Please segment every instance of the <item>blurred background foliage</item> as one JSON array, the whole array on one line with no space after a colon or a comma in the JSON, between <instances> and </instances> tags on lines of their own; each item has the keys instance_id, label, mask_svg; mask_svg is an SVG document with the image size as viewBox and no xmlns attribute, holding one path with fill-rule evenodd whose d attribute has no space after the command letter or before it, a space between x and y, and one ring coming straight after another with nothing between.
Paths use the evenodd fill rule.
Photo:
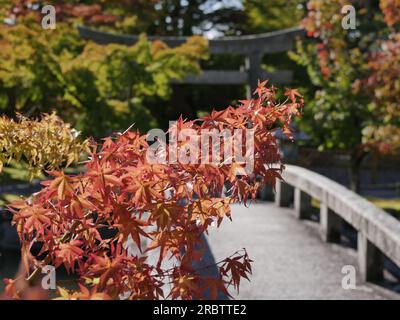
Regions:
<instances>
[{"instance_id":1,"label":"blurred background foliage","mask_svg":"<svg viewBox=\"0 0 400 320\"><path fill-rule=\"evenodd\" d=\"M3 23L0 28L0 107L5 115L11 116L17 111L29 116L54 110L65 120L71 123L86 136L102 137L116 130L120 130L134 123L140 130L146 130L157 125L157 114L153 115L145 106L147 100L160 102L166 100L171 94L170 79L182 79L187 75L201 72L199 61L207 58L207 39L195 35L178 48L170 48L158 41L151 43L143 33L138 43L131 47L115 45L101 46L82 40L75 27L76 23L95 20L97 25L103 23L107 26L112 19L96 5L87 6L65 1L61 7L57 7L61 17L55 30L43 30L40 23L41 15L39 9L18 1L16 6L10 5L12 14L8 16L9 23ZM111 13L120 6L110 1Z\"/></svg>"},{"instance_id":2,"label":"blurred background foliage","mask_svg":"<svg viewBox=\"0 0 400 320\"><path fill-rule=\"evenodd\" d=\"M188 86L183 84L171 86L171 79L181 79L190 74L200 73L201 68L214 69L238 69L244 65L244 58L235 56L208 57L207 42L203 37L194 37L180 48L170 49L159 42L149 43L144 34L158 35L205 35L209 37L265 32L295 26L300 22L301 12L298 7L301 1L268 0L268 11L264 1L179 0L69 1L52 1L45 3L55 5L57 13L57 29L44 31L41 27L41 3L37 1L2 0L1 16L3 23L0 27L0 107L6 115L11 116L16 110L28 116L55 110L66 121L71 123L86 136L102 137L116 130L121 130L133 123L143 132L153 126L167 127L169 119L175 119L180 114L189 117L196 117L201 113L209 111L211 107L218 107L233 103L233 98L245 98L245 88L241 86ZM80 38L75 27L78 23L113 32L135 34L143 34L140 41L134 47L116 46L97 46ZM265 57L265 68L271 70L275 68L296 69L300 75L299 84L304 77L304 71L286 56L277 55L273 57ZM285 15L278 14L285 6Z\"/></svg>"},{"instance_id":3,"label":"blurred background foliage","mask_svg":"<svg viewBox=\"0 0 400 320\"><path fill-rule=\"evenodd\" d=\"M171 84L172 79L183 79L186 75L199 73L203 69L238 69L244 66L244 57L232 55L209 56L207 40L200 36L213 37L254 34L301 26L307 30L307 39L299 40L295 50L288 54L264 55L263 68L268 71L281 70L294 70L294 79L290 86L299 88L306 100L304 116L298 124L312 139L312 146L324 150L340 150L349 154L353 190L359 189L359 172L361 164L368 155L396 152L400 144L399 124L400 68L400 38L399 34L400 0L309 0L161 0L45 1L57 8L57 30L43 30L40 26L42 2L23 0L0 0L0 109L4 115L13 117L16 111L26 116L36 116L42 113L56 111L60 117L81 132L83 137L103 137L117 130L122 131L134 123L135 127L143 131L155 126L166 129L169 120L176 119L181 113L185 117L195 118L216 108L232 104L246 95L244 86L219 86ZM80 38L75 28L79 24L122 34L141 34L140 41L132 47L114 45L100 46ZM160 41L150 42L145 35L193 36L179 48L169 48ZM341 8L350 3L356 8L356 30L343 30Z\"/></svg>"},{"instance_id":4,"label":"blurred background foliage","mask_svg":"<svg viewBox=\"0 0 400 320\"><path fill-rule=\"evenodd\" d=\"M302 123L304 128L314 139L320 150L332 149L348 151L350 156L351 188L358 192L360 188L359 172L364 159L372 153L383 154L395 152L399 150L400 124L399 120L400 104L400 46L398 29L400 20L400 0L384 0L350 1L355 9L356 29L345 29L342 24L343 18L348 12L342 13L342 8L350 2L343 0L313 0L307 2L307 11L302 23L307 32L308 39L299 41L296 53L292 53L291 57L306 68L311 82L314 87L314 92L305 109L305 117Z\"/></svg>"}]
</instances>

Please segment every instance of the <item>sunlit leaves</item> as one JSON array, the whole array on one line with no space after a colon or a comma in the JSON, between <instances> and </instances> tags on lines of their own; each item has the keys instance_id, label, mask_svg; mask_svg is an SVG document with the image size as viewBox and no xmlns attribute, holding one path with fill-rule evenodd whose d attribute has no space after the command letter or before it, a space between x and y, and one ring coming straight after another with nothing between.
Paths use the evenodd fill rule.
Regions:
<instances>
[{"instance_id":1,"label":"sunlit leaves","mask_svg":"<svg viewBox=\"0 0 400 320\"><path fill-rule=\"evenodd\" d=\"M8 163L12 160L23 160L28 162L32 177L38 174L48 168L55 169L64 165L68 166L73 163L78 161L83 152L88 152L88 142L81 140L77 131L73 129L54 114L49 115L45 114L38 120L31 120L18 114L18 119L14 120L4 116L0 117L0 167ZM69 192L67 181L68 177L63 178L57 178L53 183L53 187L57 186L59 190L59 196L62 198L65 192Z\"/></svg>"},{"instance_id":2,"label":"sunlit leaves","mask_svg":"<svg viewBox=\"0 0 400 320\"><path fill-rule=\"evenodd\" d=\"M107 293L97 292L96 288L95 288L91 290L87 289L84 285L79 285L80 291L78 291L68 290L61 287L58 287L59 298L55 299L58 300L110 300L112 299L109 295L105 294Z\"/></svg>"},{"instance_id":3,"label":"sunlit leaves","mask_svg":"<svg viewBox=\"0 0 400 320\"><path fill-rule=\"evenodd\" d=\"M52 223L51 218L53 214L50 210L38 205L34 205L30 206L14 204L14 208L22 208L16 215L14 219L18 227L20 227L23 229L18 228L16 229L22 233L26 232L27 233L32 233L34 232L39 235L44 233L44 228Z\"/></svg>"}]
</instances>

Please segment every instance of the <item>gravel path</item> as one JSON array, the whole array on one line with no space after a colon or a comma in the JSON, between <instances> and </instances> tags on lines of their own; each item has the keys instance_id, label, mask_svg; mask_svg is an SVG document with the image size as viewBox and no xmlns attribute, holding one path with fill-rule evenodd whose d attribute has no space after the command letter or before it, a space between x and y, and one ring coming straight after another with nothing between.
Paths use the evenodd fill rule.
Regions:
<instances>
[{"instance_id":1,"label":"gravel path","mask_svg":"<svg viewBox=\"0 0 400 320\"><path fill-rule=\"evenodd\" d=\"M213 229L207 238L214 260L218 261L241 248L246 248L253 263L253 274L250 278L251 282L243 281L239 295L233 295L239 299L399 299L400 295L371 284L364 285L356 283L356 289L347 290L342 288L342 280L345 275L341 273L343 265L353 265L357 270L357 256L355 250L338 245L325 243L320 240L318 232L317 224L309 222L300 222L295 218L290 209L277 208L271 203L261 203L251 204L249 208L239 205L233 205L233 222L225 221L219 229Z\"/></svg>"}]
</instances>

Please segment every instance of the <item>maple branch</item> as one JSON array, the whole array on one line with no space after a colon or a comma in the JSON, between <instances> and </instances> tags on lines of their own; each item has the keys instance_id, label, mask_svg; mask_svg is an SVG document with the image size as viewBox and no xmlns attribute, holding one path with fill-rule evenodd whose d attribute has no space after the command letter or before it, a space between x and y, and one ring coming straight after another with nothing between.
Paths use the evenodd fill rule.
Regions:
<instances>
[{"instance_id":1,"label":"maple branch","mask_svg":"<svg viewBox=\"0 0 400 320\"><path fill-rule=\"evenodd\" d=\"M72 225L70 230L65 233L60 240L60 243L65 243L69 241L72 237L76 228L80 225L80 220L75 220ZM34 284L40 274L42 270L42 268L41 267L37 267L28 277L27 279L26 279L31 286ZM51 262L51 258L48 254L42 262L46 265ZM92 212L88 212L84 217L85 218L89 218L92 214Z\"/></svg>"},{"instance_id":2,"label":"maple branch","mask_svg":"<svg viewBox=\"0 0 400 320\"><path fill-rule=\"evenodd\" d=\"M130 298L142 298L144 293L153 299L160 296L164 285L172 282L171 294L173 299L198 297L203 294L199 292L212 286L213 290L232 285L238 289L242 277L248 279L252 262L245 250L239 250L223 260L211 263L200 259L204 254L196 250L197 244L202 244L199 235L206 233L211 220L221 221L232 214L228 205L236 201L248 204L261 184L254 179L236 174L236 169L242 166L242 162L231 164L236 158L229 159L229 163L215 164L211 168L190 163L175 163L155 165L147 161L148 143L140 133L128 130L114 139L108 137L98 152L96 144L92 143L93 154L86 167L87 171L77 178L73 176L55 172L53 181L49 183L43 197L36 197L32 201L36 211L32 213L31 204L14 204L20 214L14 216L15 222L22 226L35 213L34 219L42 219L30 229L24 228L21 234L30 236L22 239L25 243L39 232L43 234L43 247L39 258L29 260L33 269L26 274L29 283L33 284L39 276L45 264L62 263L79 275L81 282L88 275L105 278L99 282L86 283L92 287L91 291L84 285L73 294L73 298L116 298L128 288L125 280L129 280L129 288L133 292ZM210 116L204 117L201 125L194 125L194 121L186 122L180 117L176 130L191 129L201 134L202 130L216 128L231 133L238 129L254 128L254 135L259 136L253 161L257 161L253 175L265 178L280 177L276 172L266 171L264 163L268 156L275 163L281 163L275 139L270 133L268 125L281 120L277 125L285 128L290 133L289 125L292 115L296 115L303 102L295 103L298 93L289 90L285 95L291 98L293 104L276 106L273 92L260 83L258 99L245 101L236 109L230 107L221 112L213 111ZM130 255L125 243L129 234L140 249L141 237L150 235L153 240L147 249L160 248L160 257L157 266L146 263L146 257ZM168 252L178 256L178 261L171 267L161 268L161 264ZM220 195L225 181L230 181L232 194L227 197ZM146 222L132 216L132 211L137 212L140 219L144 212L151 213ZM104 238L99 233L103 227L117 231ZM218 269L216 277L204 275L204 270ZM49 208L58 219L47 218ZM226 143L235 143L234 136L230 135ZM82 216L82 212L87 212L84 217L75 219L77 212ZM199 281L193 288L189 285L192 280ZM182 246L186 246L185 255L181 251ZM171 188L171 195L164 194ZM273 113L269 105L275 106ZM77 259L80 267L75 268ZM147 226L155 227L148 231ZM108 284L107 279L114 280ZM196 219L201 219L198 225Z\"/></svg>"},{"instance_id":3,"label":"maple branch","mask_svg":"<svg viewBox=\"0 0 400 320\"><path fill-rule=\"evenodd\" d=\"M212 267L214 267L226 262L227 259L229 259L242 252L247 253L245 249L243 249L237 251L226 258L217 262L202 267L195 270L195 273L197 273L200 271L202 271ZM169 268L171 269L164 270L160 275L160 273L152 275L153 277L162 276L164 277L170 275L173 271L174 268Z\"/></svg>"}]
</instances>

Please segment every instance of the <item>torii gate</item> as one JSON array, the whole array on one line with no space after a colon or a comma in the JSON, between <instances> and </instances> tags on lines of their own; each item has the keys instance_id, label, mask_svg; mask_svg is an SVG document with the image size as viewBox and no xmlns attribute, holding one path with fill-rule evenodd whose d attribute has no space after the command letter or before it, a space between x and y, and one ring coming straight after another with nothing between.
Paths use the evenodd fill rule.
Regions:
<instances>
[{"instance_id":1,"label":"torii gate","mask_svg":"<svg viewBox=\"0 0 400 320\"><path fill-rule=\"evenodd\" d=\"M291 82L293 75L292 71L279 71L270 73L263 70L261 66L263 54L282 53L292 49L294 41L296 37L303 37L305 33L304 29L298 28L291 28L278 31L255 35L235 36L209 40L210 53L215 55L222 54L236 54L245 56L245 70L206 70L200 75L189 76L182 82L188 84L206 84L210 85L227 84L236 85L243 84L247 84L247 90L248 96L256 87L259 79L269 79L271 83L281 84ZM85 39L91 40L99 44L104 44L115 43L128 45L132 45L137 42L139 37L136 35L122 35L100 31L83 26L78 26L79 33ZM171 47L175 47L180 45L186 41L188 37L176 37L148 36L148 40L161 40Z\"/></svg>"}]
</instances>

